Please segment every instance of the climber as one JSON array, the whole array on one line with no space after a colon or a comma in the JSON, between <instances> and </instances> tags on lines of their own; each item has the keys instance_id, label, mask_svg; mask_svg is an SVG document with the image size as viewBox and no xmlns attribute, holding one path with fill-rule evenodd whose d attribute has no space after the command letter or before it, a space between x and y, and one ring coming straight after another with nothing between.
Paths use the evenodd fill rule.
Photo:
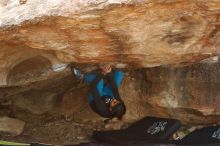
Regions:
<instances>
[{"instance_id":1,"label":"climber","mask_svg":"<svg viewBox=\"0 0 220 146\"><path fill-rule=\"evenodd\" d=\"M126 107L119 94L118 89L122 81L124 74L123 72L117 69L113 70L109 64L106 64L99 68L102 70L97 71L93 71L89 73L83 73L72 65L70 65L70 69L71 69L73 75L78 79L82 79L87 83L90 85L90 89L88 93L88 100L92 110L101 116L107 118L112 118L116 117L119 119L121 119L123 115L124 115L126 111Z\"/></svg>"}]
</instances>

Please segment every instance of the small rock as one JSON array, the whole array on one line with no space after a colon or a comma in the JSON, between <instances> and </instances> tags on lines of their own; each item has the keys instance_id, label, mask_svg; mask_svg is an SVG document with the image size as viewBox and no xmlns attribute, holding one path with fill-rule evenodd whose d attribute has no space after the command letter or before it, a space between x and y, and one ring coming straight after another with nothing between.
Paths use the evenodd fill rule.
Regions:
<instances>
[{"instance_id":1,"label":"small rock","mask_svg":"<svg viewBox=\"0 0 220 146\"><path fill-rule=\"evenodd\" d=\"M23 132L24 128L25 122L22 121L17 119L6 117L0 117L0 133L6 134L14 136L20 135Z\"/></svg>"}]
</instances>

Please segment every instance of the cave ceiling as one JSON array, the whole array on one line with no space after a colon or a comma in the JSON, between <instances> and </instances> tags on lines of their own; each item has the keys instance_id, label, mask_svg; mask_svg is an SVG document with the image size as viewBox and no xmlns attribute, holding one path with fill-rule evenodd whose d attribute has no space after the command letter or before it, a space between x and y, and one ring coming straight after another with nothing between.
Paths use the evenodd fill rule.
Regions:
<instances>
[{"instance_id":1,"label":"cave ceiling","mask_svg":"<svg viewBox=\"0 0 220 146\"><path fill-rule=\"evenodd\" d=\"M138 67L136 68L163 66L169 65L180 66L191 64L213 56L219 55L220 51L220 0L171 0L167 1L163 0L111 0L73 1L69 0L65 1L59 1L55 0L51 1L47 0L40 2L36 0L18 1L13 1L1 0L0 9L1 16L0 17L0 66L1 72L0 77L2 84L7 84L7 75L18 65L26 60L30 60L37 57L47 59L52 66L61 63L68 63L70 62L88 64L111 63L120 67ZM29 65L29 69L35 65Z\"/></svg>"}]
</instances>

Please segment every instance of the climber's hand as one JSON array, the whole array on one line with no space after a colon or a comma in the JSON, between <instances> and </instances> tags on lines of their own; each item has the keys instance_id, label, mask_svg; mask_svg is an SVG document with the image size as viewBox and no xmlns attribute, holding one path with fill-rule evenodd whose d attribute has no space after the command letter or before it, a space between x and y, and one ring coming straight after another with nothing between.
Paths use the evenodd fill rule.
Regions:
<instances>
[{"instance_id":1,"label":"climber's hand","mask_svg":"<svg viewBox=\"0 0 220 146\"><path fill-rule=\"evenodd\" d=\"M102 72L104 75L110 72L111 72L112 69L110 64L107 64L101 67Z\"/></svg>"}]
</instances>

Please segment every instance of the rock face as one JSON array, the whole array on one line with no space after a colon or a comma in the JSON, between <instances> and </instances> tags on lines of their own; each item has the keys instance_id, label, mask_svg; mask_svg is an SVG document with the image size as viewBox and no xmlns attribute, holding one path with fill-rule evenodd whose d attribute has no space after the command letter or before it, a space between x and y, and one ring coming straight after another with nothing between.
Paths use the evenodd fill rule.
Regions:
<instances>
[{"instance_id":1,"label":"rock face","mask_svg":"<svg viewBox=\"0 0 220 146\"><path fill-rule=\"evenodd\" d=\"M170 69L164 68L155 68L147 71L147 77L151 80L152 86L150 89L149 95L148 102L156 106L163 108L167 108L170 116L175 117L180 117L186 122L191 123L191 122L199 124L219 122L220 118L219 117L220 93L219 87L220 75L220 63L218 57L211 63L207 62L198 64L191 66L180 68L174 68Z\"/></svg>"},{"instance_id":2,"label":"rock face","mask_svg":"<svg viewBox=\"0 0 220 146\"><path fill-rule=\"evenodd\" d=\"M219 123L220 119L219 115L220 95L219 85L220 83L220 66L219 57L214 57L193 65L184 67L158 67L127 72L120 90L121 95L127 107L127 111L123 119L124 122L132 122L146 116L154 116L175 118L180 119L183 123L188 125L195 124L208 124ZM83 88L79 88L66 94L63 98L62 105L62 113L64 114L71 115L77 119L94 120L94 116L85 116L87 112L91 115L93 114L86 101L87 97L87 89ZM95 119L99 120L96 116Z\"/></svg>"},{"instance_id":3,"label":"rock face","mask_svg":"<svg viewBox=\"0 0 220 146\"><path fill-rule=\"evenodd\" d=\"M85 105L86 109L90 110L85 100L80 100L81 96L86 97L84 88L77 89L67 93L62 97L63 93L74 84L79 84L73 79L65 80L71 73L66 71L57 72L70 61L82 68L86 65L93 66L103 63L110 63L114 66L127 69L150 68L129 72L126 76L120 92L127 105L127 113L124 119L128 121L136 120L146 115L167 116L181 119L184 123L214 123L219 122L219 71L219 64L218 59L211 62L185 67L183 67L220 54L220 0L214 0L93 0L77 1L67 0L63 1L53 0L40 1L36 0L0 0L0 87L1 85L0 100L5 98L15 100L12 105L36 114L41 114L53 110L56 104L60 103L62 113L70 115L82 109L81 104ZM59 76L63 81L49 82ZM39 89L38 83L46 89ZM21 97L17 101L15 97Z\"/></svg>"},{"instance_id":4,"label":"rock face","mask_svg":"<svg viewBox=\"0 0 220 146\"><path fill-rule=\"evenodd\" d=\"M121 94L125 101L128 106L127 114L125 117L128 121L136 119L149 115L159 116L166 117L175 117L179 119L186 124L204 124L219 123L220 119L219 116L220 94L219 90L220 72L220 65L218 57L215 57L205 62L201 62L201 63L190 66L178 68L174 68L158 67L140 71L129 75L125 81L122 87Z\"/></svg>"}]
</instances>

